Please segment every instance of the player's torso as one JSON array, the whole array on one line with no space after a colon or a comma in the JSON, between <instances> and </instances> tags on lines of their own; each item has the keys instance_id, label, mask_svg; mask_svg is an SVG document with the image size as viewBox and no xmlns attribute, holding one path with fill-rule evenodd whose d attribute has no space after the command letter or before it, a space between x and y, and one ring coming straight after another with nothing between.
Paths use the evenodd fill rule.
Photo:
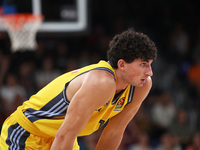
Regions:
<instances>
[{"instance_id":1,"label":"player's torso","mask_svg":"<svg viewBox=\"0 0 200 150\"><path fill-rule=\"evenodd\" d=\"M130 85L126 88L126 89L117 94L113 96L113 98L109 101L103 106L102 106L95 110L95 111L85 127L81 132L79 135L80 136L88 135L99 129L101 127L111 118L121 112L127 104L131 102L133 97L135 87Z\"/></svg>"},{"instance_id":2,"label":"player's torso","mask_svg":"<svg viewBox=\"0 0 200 150\"><path fill-rule=\"evenodd\" d=\"M115 73L113 69L110 65L110 64L104 61L101 61L97 64L91 65L62 75L54 80L42 89L37 93L31 97L28 101L24 102L23 107L22 105L22 110L27 118L35 125L44 132L47 132L48 135L55 136L55 134L57 130L60 126L61 125L66 114L67 109L70 102L67 100L65 90L66 92L66 87L70 81L74 80L75 79L83 74L88 72L89 71L97 69L100 70L105 70L111 73L115 78Z\"/></svg>"}]
</instances>

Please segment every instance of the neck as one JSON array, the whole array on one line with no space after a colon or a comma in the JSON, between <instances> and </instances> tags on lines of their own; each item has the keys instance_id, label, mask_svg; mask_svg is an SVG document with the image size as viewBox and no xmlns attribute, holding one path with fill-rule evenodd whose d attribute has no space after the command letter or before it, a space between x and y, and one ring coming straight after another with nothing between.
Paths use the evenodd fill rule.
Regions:
<instances>
[{"instance_id":1,"label":"neck","mask_svg":"<svg viewBox=\"0 0 200 150\"><path fill-rule=\"evenodd\" d=\"M116 93L119 92L127 87L128 85L124 80L122 77L121 72L120 71L116 69L115 71L116 75L116 85L117 83L116 88Z\"/></svg>"}]
</instances>

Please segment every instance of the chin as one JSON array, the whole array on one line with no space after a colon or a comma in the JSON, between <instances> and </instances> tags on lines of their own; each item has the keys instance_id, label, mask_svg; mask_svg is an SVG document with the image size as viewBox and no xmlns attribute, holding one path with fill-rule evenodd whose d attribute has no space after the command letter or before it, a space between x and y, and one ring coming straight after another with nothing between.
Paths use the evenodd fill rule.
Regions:
<instances>
[{"instance_id":1,"label":"chin","mask_svg":"<svg viewBox=\"0 0 200 150\"><path fill-rule=\"evenodd\" d=\"M144 83L141 83L137 84L137 87L141 87L145 84Z\"/></svg>"},{"instance_id":2,"label":"chin","mask_svg":"<svg viewBox=\"0 0 200 150\"><path fill-rule=\"evenodd\" d=\"M141 87L145 84L139 84L138 87Z\"/></svg>"},{"instance_id":3,"label":"chin","mask_svg":"<svg viewBox=\"0 0 200 150\"><path fill-rule=\"evenodd\" d=\"M141 87L145 84L141 83L138 83L140 84L136 84L133 86L137 87Z\"/></svg>"}]
</instances>

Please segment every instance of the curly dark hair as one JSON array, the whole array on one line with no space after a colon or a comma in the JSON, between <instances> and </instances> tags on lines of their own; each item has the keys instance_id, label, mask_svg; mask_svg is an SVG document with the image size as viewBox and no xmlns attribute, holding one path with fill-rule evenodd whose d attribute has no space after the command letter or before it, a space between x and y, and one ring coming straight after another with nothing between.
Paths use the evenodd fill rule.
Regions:
<instances>
[{"instance_id":1,"label":"curly dark hair","mask_svg":"<svg viewBox=\"0 0 200 150\"><path fill-rule=\"evenodd\" d=\"M109 45L109 49L107 53L107 56L108 60L113 68L117 69L118 68L117 64L119 59L123 59L125 62L130 63L139 58L147 61L150 60L155 60L157 56L157 49L153 41L146 35L142 33L138 32L137 32L132 28L129 29L125 31L120 34L115 35Z\"/></svg>"}]
</instances>

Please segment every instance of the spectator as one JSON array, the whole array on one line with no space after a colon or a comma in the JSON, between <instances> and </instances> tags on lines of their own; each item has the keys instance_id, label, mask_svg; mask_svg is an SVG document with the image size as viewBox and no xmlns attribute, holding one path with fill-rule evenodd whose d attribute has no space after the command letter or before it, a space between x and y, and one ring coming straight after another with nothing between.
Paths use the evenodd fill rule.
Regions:
<instances>
[{"instance_id":1,"label":"spectator","mask_svg":"<svg viewBox=\"0 0 200 150\"><path fill-rule=\"evenodd\" d=\"M139 127L141 131L144 131L149 133L150 131L151 133L153 126L154 128L152 121L150 117L150 114L148 110L147 112L148 107L147 109L148 106L145 106L145 102L144 102L140 109L137 113L134 120L135 120L135 122ZM150 100L149 98L148 100Z\"/></svg>"},{"instance_id":2,"label":"spectator","mask_svg":"<svg viewBox=\"0 0 200 150\"><path fill-rule=\"evenodd\" d=\"M83 50L80 54L79 56L78 67L79 68L86 66L90 64L91 64L91 58L89 53L87 52L89 51Z\"/></svg>"},{"instance_id":3,"label":"spectator","mask_svg":"<svg viewBox=\"0 0 200 150\"><path fill-rule=\"evenodd\" d=\"M198 132L197 132L193 135L191 144L189 144L186 148L186 150L200 150L200 133Z\"/></svg>"},{"instance_id":4,"label":"spectator","mask_svg":"<svg viewBox=\"0 0 200 150\"><path fill-rule=\"evenodd\" d=\"M61 42L58 44L56 59L55 60L55 64L58 69L62 71L64 71L66 68L68 57L69 54L68 53L69 49L68 51L68 47L65 43Z\"/></svg>"},{"instance_id":5,"label":"spectator","mask_svg":"<svg viewBox=\"0 0 200 150\"><path fill-rule=\"evenodd\" d=\"M5 75L7 72L9 68L10 62L10 56L8 55L6 55L0 52L0 86L1 86L5 77Z\"/></svg>"},{"instance_id":6,"label":"spectator","mask_svg":"<svg viewBox=\"0 0 200 150\"><path fill-rule=\"evenodd\" d=\"M175 26L174 30L170 35L169 43L170 42L172 57L176 60L174 61L178 61L178 62L185 58L186 54L188 53L189 47L189 37L183 26L183 24L179 23L178 22Z\"/></svg>"},{"instance_id":7,"label":"spectator","mask_svg":"<svg viewBox=\"0 0 200 150\"><path fill-rule=\"evenodd\" d=\"M6 80L4 85L0 88L0 93L4 107L5 107L5 112L7 118L18 106L22 104L22 103L26 98L26 93L24 87L23 87L18 83L15 75L11 73L8 73L7 77L6 75Z\"/></svg>"},{"instance_id":8,"label":"spectator","mask_svg":"<svg viewBox=\"0 0 200 150\"><path fill-rule=\"evenodd\" d=\"M153 150L150 145L149 140L149 136L146 132L142 132L142 133L138 135L138 142L135 144L131 145L128 149L129 150Z\"/></svg>"},{"instance_id":9,"label":"spectator","mask_svg":"<svg viewBox=\"0 0 200 150\"><path fill-rule=\"evenodd\" d=\"M156 150L182 150L180 145L177 141L176 136L172 135L174 134L168 133L167 132L165 133L161 136L161 144L160 142L159 146L157 146Z\"/></svg>"},{"instance_id":10,"label":"spectator","mask_svg":"<svg viewBox=\"0 0 200 150\"><path fill-rule=\"evenodd\" d=\"M162 134L168 130L172 123L175 117L176 109L175 105L171 96L170 93L166 92L163 92L162 94L157 97L155 102L153 106L152 105L151 113L151 117L154 124L154 128L155 130L153 132L155 138L159 138L161 135Z\"/></svg>"},{"instance_id":11,"label":"spectator","mask_svg":"<svg viewBox=\"0 0 200 150\"><path fill-rule=\"evenodd\" d=\"M6 119L5 110L3 103L1 99L1 96L0 98L0 130L1 132L1 128L4 121Z\"/></svg>"},{"instance_id":12,"label":"spectator","mask_svg":"<svg viewBox=\"0 0 200 150\"><path fill-rule=\"evenodd\" d=\"M176 135L177 135L178 138L182 147L185 148L185 147L189 142L190 138L192 137L193 131L191 127L189 125L187 112L183 109L180 109L177 114L176 119L176 120L171 126L169 130L172 133Z\"/></svg>"},{"instance_id":13,"label":"spectator","mask_svg":"<svg viewBox=\"0 0 200 150\"><path fill-rule=\"evenodd\" d=\"M122 147L127 146L128 146L128 147L133 144L137 143L138 139L138 135L140 135L141 131L142 133L141 126L137 123L134 121L136 120L132 120L128 125L124 134L123 140L124 139L122 143L120 144L124 146Z\"/></svg>"},{"instance_id":14,"label":"spectator","mask_svg":"<svg viewBox=\"0 0 200 150\"><path fill-rule=\"evenodd\" d=\"M34 75L35 67L34 63L30 61L26 62L22 62L24 63L20 64L19 71L19 81L21 85L25 88L26 92L28 98L36 92L35 77Z\"/></svg>"},{"instance_id":15,"label":"spectator","mask_svg":"<svg viewBox=\"0 0 200 150\"><path fill-rule=\"evenodd\" d=\"M42 64L42 68L39 70L37 70L35 75L36 79L37 88L40 89L42 88L48 83L57 77L61 74L59 70L54 69L54 65L53 58L50 56L46 56L43 60Z\"/></svg>"},{"instance_id":16,"label":"spectator","mask_svg":"<svg viewBox=\"0 0 200 150\"><path fill-rule=\"evenodd\" d=\"M81 137L79 138L80 140L79 144L81 145L81 150L94 150L95 148L101 133L102 132L98 131L88 136Z\"/></svg>"},{"instance_id":17,"label":"spectator","mask_svg":"<svg viewBox=\"0 0 200 150\"><path fill-rule=\"evenodd\" d=\"M72 57L68 59L67 62L65 72L68 72L74 70L78 68L78 63L75 58Z\"/></svg>"}]
</instances>

